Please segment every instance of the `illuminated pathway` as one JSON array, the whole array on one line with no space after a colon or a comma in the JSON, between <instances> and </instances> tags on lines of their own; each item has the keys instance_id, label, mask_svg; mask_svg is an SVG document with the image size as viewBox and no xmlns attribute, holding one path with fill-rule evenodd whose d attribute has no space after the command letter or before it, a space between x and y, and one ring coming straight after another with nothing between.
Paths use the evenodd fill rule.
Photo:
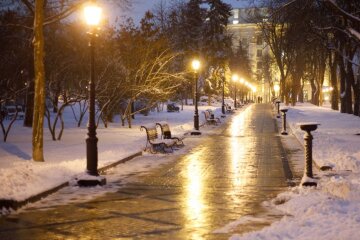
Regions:
<instances>
[{"instance_id":1,"label":"illuminated pathway","mask_svg":"<svg viewBox=\"0 0 360 240\"><path fill-rule=\"evenodd\" d=\"M0 218L0 239L134 239L226 239L234 233L239 233L264 226L267 222L255 221L234 227L230 233L222 230L227 224L247 215L256 216L263 215L267 212L260 206L261 202L268 200L287 187L286 175L289 179L292 175L288 170L287 162L283 157L279 138L276 132L275 122L271 114L270 105L262 104L254 104L233 118L232 122L227 125L222 133L204 138L202 143L185 156L154 171L121 188L116 193L110 193L88 202L58 206L53 209L41 211L37 210L24 212L7 218Z\"/></svg>"}]
</instances>

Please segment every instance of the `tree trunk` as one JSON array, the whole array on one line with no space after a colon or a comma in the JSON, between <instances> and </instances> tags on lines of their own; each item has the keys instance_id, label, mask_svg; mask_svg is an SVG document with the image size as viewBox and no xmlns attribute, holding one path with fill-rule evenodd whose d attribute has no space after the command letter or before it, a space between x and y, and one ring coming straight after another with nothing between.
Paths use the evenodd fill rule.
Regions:
<instances>
[{"instance_id":1,"label":"tree trunk","mask_svg":"<svg viewBox=\"0 0 360 240\"><path fill-rule=\"evenodd\" d=\"M342 57L340 57L336 60L338 60L338 64L340 71L340 111L341 113L345 113L346 111L345 90L345 81L346 76L344 63L343 62Z\"/></svg>"},{"instance_id":2,"label":"tree trunk","mask_svg":"<svg viewBox=\"0 0 360 240\"><path fill-rule=\"evenodd\" d=\"M291 103L292 106L295 106L298 98L301 87L301 78L297 72L293 78L292 84L292 88Z\"/></svg>"},{"instance_id":3,"label":"tree trunk","mask_svg":"<svg viewBox=\"0 0 360 240\"><path fill-rule=\"evenodd\" d=\"M359 85L359 80L357 80L356 84L353 85L354 99L354 110L353 114L356 116L359 116L360 99L359 89L360 83Z\"/></svg>"},{"instance_id":4,"label":"tree trunk","mask_svg":"<svg viewBox=\"0 0 360 240\"><path fill-rule=\"evenodd\" d=\"M63 118L62 113L60 113L61 127L60 131L58 135L57 140L61 140L63 134L64 128L64 122Z\"/></svg>"},{"instance_id":5,"label":"tree trunk","mask_svg":"<svg viewBox=\"0 0 360 240\"><path fill-rule=\"evenodd\" d=\"M321 58L320 60L324 60L319 63L319 69L318 82L317 80L318 86L318 93L319 101L318 99L319 106L321 106L323 105L324 97L322 90L325 77L326 64L325 63L326 59L325 58Z\"/></svg>"},{"instance_id":6,"label":"tree trunk","mask_svg":"<svg viewBox=\"0 0 360 240\"><path fill-rule=\"evenodd\" d=\"M135 114L133 114L135 111L135 102L133 101L131 101L131 118L134 119L135 119Z\"/></svg>"},{"instance_id":7,"label":"tree trunk","mask_svg":"<svg viewBox=\"0 0 360 240\"><path fill-rule=\"evenodd\" d=\"M34 63L35 81L34 104L33 129L32 141L33 151L33 160L40 162L44 161L43 148L43 126L45 107L45 80L44 57L44 37L43 33L44 13L44 0L36 0L35 3L34 30Z\"/></svg>"},{"instance_id":8,"label":"tree trunk","mask_svg":"<svg viewBox=\"0 0 360 240\"><path fill-rule=\"evenodd\" d=\"M281 75L280 80L280 101L283 102L285 101L286 90L285 87L286 89L285 77L282 71L280 71Z\"/></svg>"},{"instance_id":9,"label":"tree trunk","mask_svg":"<svg viewBox=\"0 0 360 240\"><path fill-rule=\"evenodd\" d=\"M345 88L346 96L345 95L346 101L346 113L351 114L353 114L352 97L352 93L351 89L354 83L354 79L353 66L352 62L348 61L347 60L346 69L347 67L346 76L346 84ZM352 59L353 55L349 55L352 57L349 59Z\"/></svg>"},{"instance_id":10,"label":"tree trunk","mask_svg":"<svg viewBox=\"0 0 360 240\"><path fill-rule=\"evenodd\" d=\"M354 84L354 93L355 97L354 104L354 115L359 116L360 116L360 74L360 70L357 71L359 72L355 75L357 76L355 80L356 80L356 84Z\"/></svg>"},{"instance_id":11,"label":"tree trunk","mask_svg":"<svg viewBox=\"0 0 360 240\"><path fill-rule=\"evenodd\" d=\"M331 53L329 59L330 73L330 79L331 85L333 88L333 90L331 96L331 108L334 110L339 110L339 93L337 76L336 71L337 67L335 57L335 55L333 60L331 55Z\"/></svg>"},{"instance_id":12,"label":"tree trunk","mask_svg":"<svg viewBox=\"0 0 360 240\"><path fill-rule=\"evenodd\" d=\"M132 128L132 120L131 115L127 115L128 125L129 128Z\"/></svg>"},{"instance_id":13,"label":"tree trunk","mask_svg":"<svg viewBox=\"0 0 360 240\"><path fill-rule=\"evenodd\" d=\"M55 131L53 127L52 128L51 120L51 116L50 112L48 108L46 108L46 113L45 115L47 120L48 128L52 137L52 140L55 141L56 141L55 132L53 131Z\"/></svg>"},{"instance_id":14,"label":"tree trunk","mask_svg":"<svg viewBox=\"0 0 360 240\"><path fill-rule=\"evenodd\" d=\"M304 87L304 81L301 81L300 89L299 94L299 101L300 103L304 103L304 95L303 91Z\"/></svg>"},{"instance_id":15,"label":"tree trunk","mask_svg":"<svg viewBox=\"0 0 360 240\"><path fill-rule=\"evenodd\" d=\"M315 84L315 80L313 79L310 80L311 88L311 92L312 90L311 97L311 103L315 105L316 105L320 104L318 102L319 99L318 94L318 90L316 85Z\"/></svg>"},{"instance_id":16,"label":"tree trunk","mask_svg":"<svg viewBox=\"0 0 360 240\"><path fill-rule=\"evenodd\" d=\"M59 100L58 102L59 94L57 92L56 93L53 99L53 113L57 113L58 111L58 104Z\"/></svg>"}]
</instances>

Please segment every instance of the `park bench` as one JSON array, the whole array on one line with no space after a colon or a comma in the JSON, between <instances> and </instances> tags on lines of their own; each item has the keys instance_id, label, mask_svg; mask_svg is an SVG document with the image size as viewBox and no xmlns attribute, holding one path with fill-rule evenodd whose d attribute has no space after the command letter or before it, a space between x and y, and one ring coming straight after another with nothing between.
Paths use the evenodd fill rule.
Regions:
<instances>
[{"instance_id":1,"label":"park bench","mask_svg":"<svg viewBox=\"0 0 360 240\"><path fill-rule=\"evenodd\" d=\"M160 152L167 153L167 150L171 149L171 153L173 151L172 147L176 144L176 140L170 139L159 139L155 123L151 125L145 125L140 127L140 131L145 130L147 135L147 140L145 150L149 150L151 153L155 153Z\"/></svg>"},{"instance_id":2,"label":"park bench","mask_svg":"<svg viewBox=\"0 0 360 240\"><path fill-rule=\"evenodd\" d=\"M168 123L164 121L160 121L162 122L157 122L156 125L157 126L161 129L161 139L171 139L176 141L175 145L176 144L178 146L183 146L184 144L182 140L184 139L184 137L174 136L172 134Z\"/></svg>"},{"instance_id":3,"label":"park bench","mask_svg":"<svg viewBox=\"0 0 360 240\"><path fill-rule=\"evenodd\" d=\"M225 104L225 111L228 113L234 113L234 109L232 109L232 108L229 104Z\"/></svg>"},{"instance_id":4,"label":"park bench","mask_svg":"<svg viewBox=\"0 0 360 240\"><path fill-rule=\"evenodd\" d=\"M213 111L211 110L213 109L208 109L205 111L208 111L210 115L210 119L214 119L218 122L216 123L221 123L221 121L219 117L215 117L215 115Z\"/></svg>"},{"instance_id":5,"label":"park bench","mask_svg":"<svg viewBox=\"0 0 360 240\"><path fill-rule=\"evenodd\" d=\"M205 124L210 125L217 125L220 121L220 119L219 118L215 118L213 114L211 114L209 110L205 110L207 111L203 111L203 112L205 119Z\"/></svg>"}]
</instances>

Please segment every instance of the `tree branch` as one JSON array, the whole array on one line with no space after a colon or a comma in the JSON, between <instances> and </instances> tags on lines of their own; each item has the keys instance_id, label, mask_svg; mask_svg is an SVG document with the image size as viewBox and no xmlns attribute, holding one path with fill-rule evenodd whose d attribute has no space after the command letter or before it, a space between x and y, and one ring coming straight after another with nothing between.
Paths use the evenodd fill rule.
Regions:
<instances>
[{"instance_id":1,"label":"tree branch","mask_svg":"<svg viewBox=\"0 0 360 240\"><path fill-rule=\"evenodd\" d=\"M334 10L336 12L343 16L344 18L360 23L360 18L357 17L347 12L342 9L336 4L334 0L324 0L326 5L330 8Z\"/></svg>"},{"instance_id":2,"label":"tree branch","mask_svg":"<svg viewBox=\"0 0 360 240\"><path fill-rule=\"evenodd\" d=\"M32 32L33 28L25 25L19 24L9 24L11 23L2 25L0 23L0 27L15 27L24 28L28 30L31 30Z\"/></svg>"},{"instance_id":3,"label":"tree branch","mask_svg":"<svg viewBox=\"0 0 360 240\"><path fill-rule=\"evenodd\" d=\"M83 5L85 1L83 0L71 6L65 10L55 15L49 17L45 19L44 23L44 27L45 26L52 23L56 22L69 16L70 15Z\"/></svg>"},{"instance_id":4,"label":"tree branch","mask_svg":"<svg viewBox=\"0 0 360 240\"><path fill-rule=\"evenodd\" d=\"M33 16L34 14L34 6L27 0L21 0L21 1L28 9L31 13Z\"/></svg>"}]
</instances>

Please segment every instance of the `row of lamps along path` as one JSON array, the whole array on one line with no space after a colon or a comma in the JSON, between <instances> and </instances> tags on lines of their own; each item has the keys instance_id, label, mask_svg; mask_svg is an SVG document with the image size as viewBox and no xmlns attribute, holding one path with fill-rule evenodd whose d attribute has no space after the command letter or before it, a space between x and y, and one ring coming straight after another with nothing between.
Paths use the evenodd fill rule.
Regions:
<instances>
[{"instance_id":1,"label":"row of lamps along path","mask_svg":"<svg viewBox=\"0 0 360 240\"><path fill-rule=\"evenodd\" d=\"M86 141L86 174L78 177L77 182L79 186L89 186L102 185L106 184L106 180L104 176L99 176L98 167L98 152L97 145L98 139L96 135L95 110L95 101L96 97L95 92L95 47L98 34L99 25L101 21L102 9L93 3L85 6L84 11L85 20L89 28L88 34L89 38L90 62L89 100L89 119L87 128L88 130ZM313 181L312 164L312 138L311 131L317 130L318 123L303 123L299 125L302 130L306 132L304 136L305 158L305 170L302 185L307 186L316 186L316 181ZM198 59L194 59L191 64L194 73L195 91L194 131L190 134L195 135L200 135L199 126L199 120L198 105L197 101L198 97L198 85L199 71L201 64ZM235 95L234 108L237 109L236 100L236 83L239 83L251 89L254 97L257 88L242 78L239 79L238 75L234 74L232 78L235 88ZM280 101L276 101L277 107L277 117L280 118L280 110L283 114L283 130L280 134L287 135L286 126L286 113L288 109L280 109ZM225 114L224 89L225 81L223 78L222 91L222 113Z\"/></svg>"}]
</instances>

